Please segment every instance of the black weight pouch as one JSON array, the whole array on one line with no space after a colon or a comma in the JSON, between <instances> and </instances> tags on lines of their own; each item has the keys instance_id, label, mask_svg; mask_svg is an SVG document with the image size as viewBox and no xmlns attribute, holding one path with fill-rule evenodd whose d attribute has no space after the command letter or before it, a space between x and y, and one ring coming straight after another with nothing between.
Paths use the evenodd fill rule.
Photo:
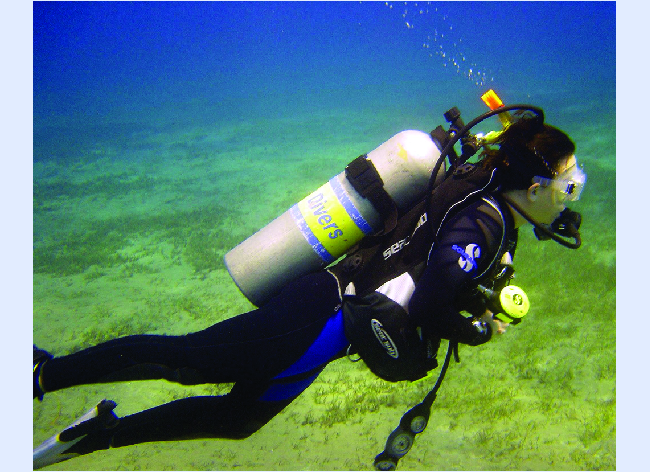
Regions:
<instances>
[{"instance_id":1,"label":"black weight pouch","mask_svg":"<svg viewBox=\"0 0 650 472\"><path fill-rule=\"evenodd\" d=\"M434 340L423 338L421 330L413 324L407 312L399 305L381 293L372 292L360 297L355 295L343 297L342 309L345 321L345 333L348 339L352 340L352 347L360 356L372 372L379 377L392 382L408 380L413 381L425 377L429 371L437 367L436 355L441 339Z\"/></svg>"}]
</instances>

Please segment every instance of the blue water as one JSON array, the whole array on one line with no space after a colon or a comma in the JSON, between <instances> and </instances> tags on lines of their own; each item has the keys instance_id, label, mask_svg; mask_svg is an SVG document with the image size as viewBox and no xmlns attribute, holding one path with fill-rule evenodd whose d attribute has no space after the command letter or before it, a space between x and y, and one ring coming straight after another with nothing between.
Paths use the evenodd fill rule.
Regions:
<instances>
[{"instance_id":1,"label":"blue water","mask_svg":"<svg viewBox=\"0 0 650 472\"><path fill-rule=\"evenodd\" d=\"M500 339L477 348L461 348L462 364L452 366L438 397L430 426L400 465L400 470L611 470L616 464L616 2L34 2L33 7L33 342L60 356L114 337L138 333L179 334L198 330L252 308L232 282L223 264L224 253L343 169L348 162L406 128L429 131L444 122L443 113L456 105L466 122L487 110L479 97L491 87L509 104L527 103L543 107L548 122L568 132L577 144L577 156L589 177L580 201L571 206L583 214L583 246L576 252L535 240L530 228L522 230L516 259L517 281L531 297L531 314ZM405 410L421 400L431 385L388 384L373 377L363 365L340 361L329 366L307 391L269 425L245 441L201 440L120 448L85 456L51 467L58 470L216 470L366 470ZM43 403L34 402L34 445L70 423L97 398L114 399L120 416L188 395L225 393L214 386L188 388L164 382L134 382L77 387L47 395ZM479 126L482 131L501 125L494 119Z\"/></svg>"},{"instance_id":2,"label":"blue water","mask_svg":"<svg viewBox=\"0 0 650 472\"><path fill-rule=\"evenodd\" d=\"M137 126L159 125L164 116L168 121L189 120L194 123L262 116L310 115L326 109L363 110L395 109L407 113L431 113L431 125L437 124L439 113L456 104L469 118L484 110L476 97L491 86L509 103L530 102L545 107L551 120L569 106L592 104L588 112L595 120L598 113L615 113L615 2L407 2L364 2L217 2L213 3L35 2L34 7L34 117L37 158L47 127L81 122L78 137L104 137L103 120L108 117ZM445 57L428 55L435 51L445 52ZM468 78L470 68L480 83ZM449 61L455 57L459 69Z\"/></svg>"}]
</instances>

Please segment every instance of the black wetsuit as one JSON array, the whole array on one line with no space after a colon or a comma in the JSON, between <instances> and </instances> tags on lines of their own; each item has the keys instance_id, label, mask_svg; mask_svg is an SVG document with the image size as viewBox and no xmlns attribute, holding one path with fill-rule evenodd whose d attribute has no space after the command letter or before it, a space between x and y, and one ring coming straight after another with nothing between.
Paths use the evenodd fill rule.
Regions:
<instances>
[{"instance_id":1,"label":"black wetsuit","mask_svg":"<svg viewBox=\"0 0 650 472\"><path fill-rule=\"evenodd\" d=\"M235 383L231 392L223 396L193 397L179 400L121 418L117 427L89 435L68 451L78 453L151 441L176 440L203 437L244 438L261 428L311 384L328 362L343 356L350 343L345 333L341 293L346 289L332 273L324 270L299 279L285 287L281 293L261 308L221 322L202 331L182 336L137 335L113 340L70 355L50 359L43 366L41 380L45 392L83 384L144 379L163 379L184 384L219 383ZM500 210L498 201L490 197L475 201L445 221L434 245L431 240L424 257L426 266L413 281L415 290L403 300L396 301L429 336L456 340L462 343L477 345L490 339L490 331L480 333L469 319L460 315L464 297L470 301L473 288L504 250L513 248L516 237L509 212ZM395 273L397 286L404 285L404 278Z\"/></svg>"}]
</instances>

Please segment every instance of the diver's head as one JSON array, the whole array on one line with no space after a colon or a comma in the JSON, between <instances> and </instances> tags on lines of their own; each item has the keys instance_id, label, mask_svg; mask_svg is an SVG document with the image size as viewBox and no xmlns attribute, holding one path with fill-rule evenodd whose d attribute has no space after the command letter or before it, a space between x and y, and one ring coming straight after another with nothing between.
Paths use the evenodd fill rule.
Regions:
<instances>
[{"instance_id":1,"label":"diver's head","mask_svg":"<svg viewBox=\"0 0 650 472\"><path fill-rule=\"evenodd\" d=\"M535 117L523 116L502 133L498 141L499 149L484 149L482 162L484 166L498 169L500 190L509 203L514 202L517 210L513 212L517 226L523 224L526 220L543 225L549 225L555 221L566 207L567 202L577 200L584 186L586 176L578 166L575 157L575 144L564 132L552 126L542 123Z\"/></svg>"}]
</instances>

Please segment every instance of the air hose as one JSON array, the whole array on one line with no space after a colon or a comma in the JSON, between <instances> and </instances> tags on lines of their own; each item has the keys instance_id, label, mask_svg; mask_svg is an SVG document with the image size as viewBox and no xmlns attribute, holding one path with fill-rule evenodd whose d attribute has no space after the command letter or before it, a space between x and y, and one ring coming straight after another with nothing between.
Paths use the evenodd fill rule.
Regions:
<instances>
[{"instance_id":1,"label":"air hose","mask_svg":"<svg viewBox=\"0 0 650 472\"><path fill-rule=\"evenodd\" d=\"M477 117L461 128L458 132L454 132L450 139L441 151L441 155L431 175L429 183L429 193L433 189L436 179L438 173L442 164L452 151L455 144L471 130L476 125L490 117L512 110L524 110L531 111L537 115L543 124L544 118L544 113L542 109L531 105L521 104L515 104L513 105L503 106L485 113ZM471 154L464 157L464 153L453 166L454 168L464 163L471 155Z\"/></svg>"},{"instance_id":2,"label":"air hose","mask_svg":"<svg viewBox=\"0 0 650 472\"><path fill-rule=\"evenodd\" d=\"M453 352L456 362L459 362L458 351L458 343L450 340L444 362L437 380L433 388L425 397L421 403L413 407L403 415L397 428L389 435L384 449L381 453L377 455L374 461L374 466L376 470L385 471L391 471L396 469L399 459L409 452L413 444L416 435L422 433L425 429L428 423L431 408L445 375Z\"/></svg>"}]
</instances>

